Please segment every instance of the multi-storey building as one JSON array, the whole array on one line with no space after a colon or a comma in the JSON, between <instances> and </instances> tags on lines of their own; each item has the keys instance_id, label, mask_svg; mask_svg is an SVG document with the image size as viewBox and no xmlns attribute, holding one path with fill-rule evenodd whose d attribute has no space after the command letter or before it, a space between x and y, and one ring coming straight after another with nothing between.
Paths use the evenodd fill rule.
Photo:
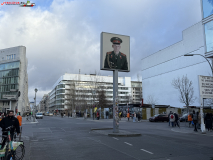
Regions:
<instances>
[{"instance_id":1,"label":"multi-storey building","mask_svg":"<svg viewBox=\"0 0 213 160\"><path fill-rule=\"evenodd\" d=\"M132 97L131 95L132 101L132 103L141 103L142 99L142 82L138 81L131 81L131 93Z\"/></svg>"},{"instance_id":2,"label":"multi-storey building","mask_svg":"<svg viewBox=\"0 0 213 160\"><path fill-rule=\"evenodd\" d=\"M202 8L202 20L190 27L184 30L182 34L182 40L149 56L142 59L142 65L143 97L145 101L151 96L157 99L158 105L162 105L167 104L176 107L182 107L186 104L181 103L179 99L179 91L172 86L172 82L174 79L181 78L187 75L188 79L192 82L194 90L194 97L197 99L190 105L195 106L200 106L201 103L200 100L198 81L198 75L211 76L212 72L211 68L205 58L202 57L210 58L210 63L212 63L213 53L213 5L211 1L207 0L201 0ZM192 56L183 56L188 54Z\"/></svg>"},{"instance_id":3,"label":"multi-storey building","mask_svg":"<svg viewBox=\"0 0 213 160\"><path fill-rule=\"evenodd\" d=\"M112 104L113 100L113 76L102 76L91 74L92 75L72 74L68 74L66 73L58 79L54 85L53 84L52 90L49 94L49 111L58 110L64 110L68 109L70 104L75 101L79 107L84 105L89 106L95 106L98 102L98 95L100 90L104 90L106 98L108 104ZM118 100L120 104L125 104L134 102L135 103L140 103L142 96L142 82L131 81L131 77L118 77ZM73 90L75 94L70 95ZM105 107L107 106L102 106Z\"/></svg>"},{"instance_id":4,"label":"multi-storey building","mask_svg":"<svg viewBox=\"0 0 213 160\"><path fill-rule=\"evenodd\" d=\"M0 50L0 109L3 111L10 109L12 109L22 113L26 111L28 106L29 106L28 93L28 83L27 64L26 51L26 47L22 46L17 46L19 47L14 47ZM20 97L16 98L16 96L19 90L21 92Z\"/></svg>"},{"instance_id":5,"label":"multi-storey building","mask_svg":"<svg viewBox=\"0 0 213 160\"><path fill-rule=\"evenodd\" d=\"M40 108L38 109L42 112L48 112L48 94L44 94L43 98L42 99L39 103Z\"/></svg>"}]
</instances>

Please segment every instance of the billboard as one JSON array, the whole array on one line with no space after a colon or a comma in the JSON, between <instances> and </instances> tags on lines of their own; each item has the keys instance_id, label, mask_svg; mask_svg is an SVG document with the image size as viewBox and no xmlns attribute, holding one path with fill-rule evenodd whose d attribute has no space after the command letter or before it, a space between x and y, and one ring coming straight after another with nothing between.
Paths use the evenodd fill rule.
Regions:
<instances>
[{"instance_id":1,"label":"billboard","mask_svg":"<svg viewBox=\"0 0 213 160\"><path fill-rule=\"evenodd\" d=\"M121 35L103 32L101 34L101 42L100 68L102 70L117 70L123 72L130 72L130 37L128 36Z\"/></svg>"},{"instance_id":2,"label":"billboard","mask_svg":"<svg viewBox=\"0 0 213 160\"><path fill-rule=\"evenodd\" d=\"M208 98L206 99L210 98L213 98L213 77L209 76L200 76L199 74L199 82L200 96L203 98Z\"/></svg>"}]
</instances>

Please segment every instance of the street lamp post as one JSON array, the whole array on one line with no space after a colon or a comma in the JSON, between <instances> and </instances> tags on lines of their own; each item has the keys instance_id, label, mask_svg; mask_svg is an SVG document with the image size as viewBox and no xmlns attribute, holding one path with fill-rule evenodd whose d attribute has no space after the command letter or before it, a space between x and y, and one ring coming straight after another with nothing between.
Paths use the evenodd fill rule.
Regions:
<instances>
[{"instance_id":1,"label":"street lamp post","mask_svg":"<svg viewBox=\"0 0 213 160\"><path fill-rule=\"evenodd\" d=\"M35 122L35 115L36 103L36 93L38 90L39 89L35 88L35 97L34 108L33 113L34 117L33 118L33 122Z\"/></svg>"},{"instance_id":2,"label":"street lamp post","mask_svg":"<svg viewBox=\"0 0 213 160\"><path fill-rule=\"evenodd\" d=\"M200 109L201 119L201 129L202 133L205 133L205 127L203 113L203 108L204 104L203 97L201 97L201 105ZM201 56L206 59L206 60L209 64L212 72L212 77L213 75L213 69L211 64L208 59L204 56L200 54L186 54L183 56L192 56L197 55Z\"/></svg>"}]
</instances>

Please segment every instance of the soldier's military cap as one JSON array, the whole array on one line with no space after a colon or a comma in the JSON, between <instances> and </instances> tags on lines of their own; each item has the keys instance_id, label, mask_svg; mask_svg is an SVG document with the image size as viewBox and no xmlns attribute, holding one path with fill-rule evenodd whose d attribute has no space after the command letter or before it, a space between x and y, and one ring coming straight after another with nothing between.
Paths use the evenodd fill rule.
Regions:
<instances>
[{"instance_id":1,"label":"soldier's military cap","mask_svg":"<svg viewBox=\"0 0 213 160\"><path fill-rule=\"evenodd\" d=\"M120 38L116 37L112 37L110 41L114 44L118 44L122 43L122 40Z\"/></svg>"}]
</instances>

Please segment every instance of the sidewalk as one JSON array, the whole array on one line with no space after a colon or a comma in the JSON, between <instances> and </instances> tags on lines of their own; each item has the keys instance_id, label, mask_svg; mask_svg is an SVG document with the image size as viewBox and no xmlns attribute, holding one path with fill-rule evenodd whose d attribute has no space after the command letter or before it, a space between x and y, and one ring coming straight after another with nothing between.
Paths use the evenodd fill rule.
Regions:
<instances>
[{"instance_id":1,"label":"sidewalk","mask_svg":"<svg viewBox=\"0 0 213 160\"><path fill-rule=\"evenodd\" d=\"M31 120L29 117L27 121L27 117L22 117L22 124L31 124L38 123L37 119L36 118L34 123L33 121L33 117L31 117Z\"/></svg>"},{"instance_id":2,"label":"sidewalk","mask_svg":"<svg viewBox=\"0 0 213 160\"><path fill-rule=\"evenodd\" d=\"M98 122L113 122L113 119L101 119L97 120L95 117L93 121L93 118L89 118L85 119L82 117L78 117L74 119L84 120ZM128 120L127 118L120 118L122 119L118 121L120 122L132 122L133 123L132 119L129 119L129 121ZM146 122L149 120L141 120L141 122ZM137 121L134 123L139 123ZM72 118L74 117L70 117L68 118ZM65 118L67 118L66 116Z\"/></svg>"},{"instance_id":3,"label":"sidewalk","mask_svg":"<svg viewBox=\"0 0 213 160\"><path fill-rule=\"evenodd\" d=\"M198 132L195 132L193 127L190 127L190 128L186 126L182 126L179 128L180 127L175 127L171 128L171 131L175 132L184 133L197 134L202 135L213 136L213 131L209 132L211 131L206 130L205 134L202 134L202 133L200 129L198 129Z\"/></svg>"}]
</instances>

